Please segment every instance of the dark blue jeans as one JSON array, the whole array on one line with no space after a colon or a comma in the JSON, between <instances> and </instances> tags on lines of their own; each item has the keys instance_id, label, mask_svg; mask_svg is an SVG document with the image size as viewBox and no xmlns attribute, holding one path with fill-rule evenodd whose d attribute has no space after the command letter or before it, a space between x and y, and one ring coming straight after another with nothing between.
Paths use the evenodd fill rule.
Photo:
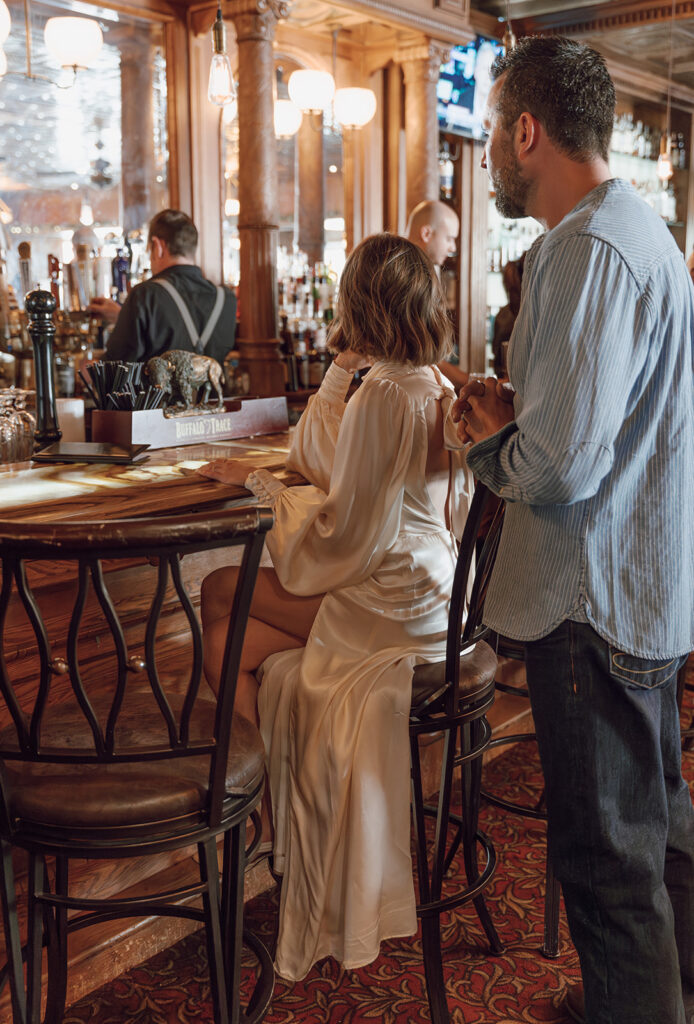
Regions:
<instances>
[{"instance_id":1,"label":"dark blue jeans","mask_svg":"<svg viewBox=\"0 0 694 1024\"><path fill-rule=\"evenodd\" d=\"M685 1024L694 1008L694 812L689 790L681 775L681 752L675 680L683 659L654 662L632 657L607 644L588 624L566 621L545 638L525 644L527 677L546 786L548 814L548 852L563 890L570 931L581 961L588 1024Z\"/></svg>"}]
</instances>

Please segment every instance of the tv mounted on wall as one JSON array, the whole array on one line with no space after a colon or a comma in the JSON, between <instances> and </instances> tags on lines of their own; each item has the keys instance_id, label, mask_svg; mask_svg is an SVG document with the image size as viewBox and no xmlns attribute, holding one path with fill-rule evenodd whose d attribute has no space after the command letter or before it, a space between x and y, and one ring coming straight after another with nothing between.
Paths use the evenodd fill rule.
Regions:
<instances>
[{"instance_id":1,"label":"tv mounted on wall","mask_svg":"<svg viewBox=\"0 0 694 1024\"><path fill-rule=\"evenodd\" d=\"M482 122L487 96L492 83L489 72L494 58L504 50L500 41L477 35L476 39L464 46L457 46L452 49L449 61L441 66L437 89L437 110L439 126L443 130L479 139L484 137Z\"/></svg>"}]
</instances>

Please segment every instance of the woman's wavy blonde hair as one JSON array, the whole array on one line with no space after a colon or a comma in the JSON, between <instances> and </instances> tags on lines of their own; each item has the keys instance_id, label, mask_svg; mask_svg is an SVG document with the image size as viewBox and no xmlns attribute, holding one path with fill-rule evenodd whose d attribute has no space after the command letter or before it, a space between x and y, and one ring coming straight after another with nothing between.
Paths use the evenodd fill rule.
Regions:
<instances>
[{"instance_id":1,"label":"woman's wavy blonde hair","mask_svg":"<svg viewBox=\"0 0 694 1024\"><path fill-rule=\"evenodd\" d=\"M444 294L431 260L420 248L403 237L388 233L367 236L353 251L347 260L341 277L336 316L329 331L328 344L333 351L351 350L381 360L422 366L437 363L450 353L452 338L452 326L446 310Z\"/></svg>"}]
</instances>

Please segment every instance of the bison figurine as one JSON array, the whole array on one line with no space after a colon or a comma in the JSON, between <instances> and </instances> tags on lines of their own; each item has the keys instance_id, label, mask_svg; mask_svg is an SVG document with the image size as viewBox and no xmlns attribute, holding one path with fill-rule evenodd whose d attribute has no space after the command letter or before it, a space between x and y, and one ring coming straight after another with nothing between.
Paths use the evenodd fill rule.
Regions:
<instances>
[{"instance_id":1,"label":"bison figurine","mask_svg":"<svg viewBox=\"0 0 694 1024\"><path fill-rule=\"evenodd\" d=\"M145 373L153 386L162 388L170 393L172 405L180 401L186 410L194 405L194 394L200 387L205 388L201 404L208 400L211 388L215 389L220 409L223 405L223 396L222 392L223 370L220 364L213 358L182 350L170 350L162 355L150 358L145 365Z\"/></svg>"}]
</instances>

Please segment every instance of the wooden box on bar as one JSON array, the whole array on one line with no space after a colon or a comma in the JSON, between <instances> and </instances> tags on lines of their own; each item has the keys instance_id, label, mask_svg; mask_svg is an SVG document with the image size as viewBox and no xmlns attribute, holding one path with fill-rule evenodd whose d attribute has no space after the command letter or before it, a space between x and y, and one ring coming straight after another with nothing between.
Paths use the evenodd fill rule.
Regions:
<instances>
[{"instance_id":1,"label":"wooden box on bar","mask_svg":"<svg viewBox=\"0 0 694 1024\"><path fill-rule=\"evenodd\" d=\"M96 410L92 411L91 432L93 441L131 444L146 443L153 449L219 441L261 434L285 432L288 428L287 400L284 396L225 400L225 410L167 417L162 409L131 412Z\"/></svg>"}]
</instances>

